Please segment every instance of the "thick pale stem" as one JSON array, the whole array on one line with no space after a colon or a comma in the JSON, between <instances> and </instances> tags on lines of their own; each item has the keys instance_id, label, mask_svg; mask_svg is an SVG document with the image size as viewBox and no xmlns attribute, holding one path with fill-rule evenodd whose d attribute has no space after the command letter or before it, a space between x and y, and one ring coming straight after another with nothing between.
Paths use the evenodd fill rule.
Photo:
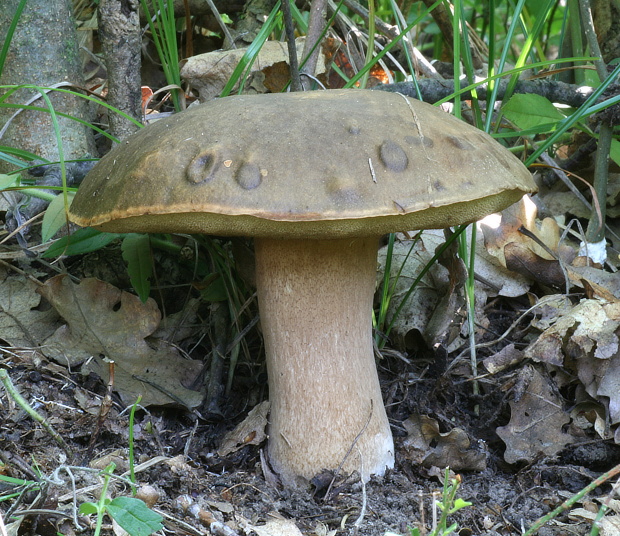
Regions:
<instances>
[{"instance_id":1,"label":"thick pale stem","mask_svg":"<svg viewBox=\"0 0 620 536\"><path fill-rule=\"evenodd\" d=\"M335 470L342 464L343 473L358 471L366 481L371 474L383 474L386 468L393 466L394 446L382 399L373 353L371 312L376 275L377 238L330 240L255 240L256 256L256 276L262 329L266 348L271 406L268 452L271 463L286 485L296 485L299 476L309 480L325 469Z\"/></svg>"}]
</instances>

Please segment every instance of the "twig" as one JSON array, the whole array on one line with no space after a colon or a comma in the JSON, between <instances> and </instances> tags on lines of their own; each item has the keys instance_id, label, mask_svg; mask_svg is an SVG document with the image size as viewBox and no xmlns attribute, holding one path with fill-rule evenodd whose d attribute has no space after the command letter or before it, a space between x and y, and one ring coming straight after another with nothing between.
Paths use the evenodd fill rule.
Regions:
<instances>
[{"instance_id":1,"label":"twig","mask_svg":"<svg viewBox=\"0 0 620 536\"><path fill-rule=\"evenodd\" d=\"M570 84L548 79L531 79L529 80L519 80L514 89L513 93L524 94L533 93L545 97L549 100L574 107L578 107L584 104L594 91L592 88L584 88L574 84ZM424 101L434 103L451 95L455 92L469 85L467 82L458 80L448 80L418 79L417 86L412 82L400 82L378 86L374 89L401 93L409 97L418 98L418 87ZM476 85L476 95L479 100L486 100L489 86L489 82L482 81ZM495 82L498 86L497 100L502 100L505 95L506 89L510 81L509 79L502 79ZM467 99L471 97L471 90L461 94L461 99Z\"/></svg>"},{"instance_id":2,"label":"twig","mask_svg":"<svg viewBox=\"0 0 620 536\"><path fill-rule=\"evenodd\" d=\"M295 41L295 33L289 0L281 0L281 8L284 19L286 37L288 49L289 61L289 66L291 82L290 88L292 92L302 91L302 87L299 70L299 66Z\"/></svg>"},{"instance_id":3,"label":"twig","mask_svg":"<svg viewBox=\"0 0 620 536\"><path fill-rule=\"evenodd\" d=\"M230 48L237 49L235 42L228 28L224 22L213 0L206 0L207 3L217 21L225 36L226 42L230 43Z\"/></svg>"},{"instance_id":4,"label":"twig","mask_svg":"<svg viewBox=\"0 0 620 536\"><path fill-rule=\"evenodd\" d=\"M551 512L538 520L522 535L525 536L533 536L540 528L579 501L588 493L592 491L613 477L620 473L620 464L619 464L596 479L576 494L572 496Z\"/></svg>"},{"instance_id":5,"label":"twig","mask_svg":"<svg viewBox=\"0 0 620 536\"><path fill-rule=\"evenodd\" d=\"M312 0L310 10L309 24L303 52L304 63L303 72L311 75L315 75L320 50L319 46L314 46L318 41L323 33L324 28L326 23L325 19L325 15L327 0Z\"/></svg>"}]
</instances>

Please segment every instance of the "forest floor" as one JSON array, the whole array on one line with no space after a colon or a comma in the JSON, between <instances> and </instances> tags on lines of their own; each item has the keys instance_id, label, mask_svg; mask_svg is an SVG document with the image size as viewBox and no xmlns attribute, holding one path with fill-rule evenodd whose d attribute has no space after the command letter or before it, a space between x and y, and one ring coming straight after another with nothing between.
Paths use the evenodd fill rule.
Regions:
<instances>
[{"instance_id":1,"label":"forest floor","mask_svg":"<svg viewBox=\"0 0 620 536\"><path fill-rule=\"evenodd\" d=\"M234 383L232 394L221 399L228 418L182 409L138 408L130 435L130 412L114 394L106 406L106 385L91 373L88 377L49 360L37 349L5 349L0 365L8 368L13 385L67 444L63 447L0 388L0 474L30 482L26 486L0 481L0 511L10 534L64 535L93 534L95 518L74 513L81 503L99 501L103 480L100 471L115 462L114 474L127 476L132 445L139 496L164 517L165 534L196 534L276 536L350 534L381 536L388 532L408 536L410 527L431 527L433 498L442 490L443 465L453 465L462 479L457 496L472 503L448 519L459 524L456 534L477 536L518 535L620 461L620 447L588 435L569 441L553 455L540 454L529 462L505 463L506 444L496 434L511 422L510 395L525 366L483 378L476 396L462 365L448 369L436 360L384 358L379 365L387 408L396 443L396 468L363 486L353 477L319 478L310 490L289 491L277 486L270 474L264 475L261 451L265 444L248 444L225 456L217 455L225 434L241 422L255 401L256 389ZM541 536L589 535L592 516L609 492L610 485L602 485L538 531ZM109 497L132 495L126 480L112 478L108 490ZM619 534L613 507L606 519L611 523L601 534ZM437 434L421 446L415 432L431 428ZM105 517L102 534L123 534Z\"/></svg>"}]
</instances>

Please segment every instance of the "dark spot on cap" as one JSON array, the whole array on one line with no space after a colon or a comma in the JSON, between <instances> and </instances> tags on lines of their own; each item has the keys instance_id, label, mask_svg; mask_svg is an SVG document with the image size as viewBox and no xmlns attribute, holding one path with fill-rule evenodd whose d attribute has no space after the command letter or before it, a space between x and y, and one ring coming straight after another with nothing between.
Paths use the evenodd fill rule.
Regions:
<instances>
[{"instance_id":1,"label":"dark spot on cap","mask_svg":"<svg viewBox=\"0 0 620 536\"><path fill-rule=\"evenodd\" d=\"M353 135L358 135L361 133L361 129L359 126L355 125L350 125L348 129L348 132Z\"/></svg>"},{"instance_id":2,"label":"dark spot on cap","mask_svg":"<svg viewBox=\"0 0 620 536\"><path fill-rule=\"evenodd\" d=\"M433 189L437 191L442 191L446 189L442 182L438 180L437 179L434 183L433 181Z\"/></svg>"},{"instance_id":3,"label":"dark spot on cap","mask_svg":"<svg viewBox=\"0 0 620 536\"><path fill-rule=\"evenodd\" d=\"M413 136L409 135L405 137L405 142L412 146L420 146L422 145L427 148L431 148L435 145L432 139L426 136L420 137L422 136Z\"/></svg>"},{"instance_id":4,"label":"dark spot on cap","mask_svg":"<svg viewBox=\"0 0 620 536\"><path fill-rule=\"evenodd\" d=\"M191 161L186 170L186 179L190 182L197 184L208 182L213 179L214 174L219 166L217 155L213 150L210 150L199 154Z\"/></svg>"},{"instance_id":5,"label":"dark spot on cap","mask_svg":"<svg viewBox=\"0 0 620 536\"><path fill-rule=\"evenodd\" d=\"M353 206L357 204L361 201L362 197L356 188L356 181L342 176L335 176L325 181L326 191L331 200L338 205L345 206Z\"/></svg>"},{"instance_id":6,"label":"dark spot on cap","mask_svg":"<svg viewBox=\"0 0 620 536\"><path fill-rule=\"evenodd\" d=\"M473 150L476 148L472 144L465 140L456 136L450 135L446 137L449 143L458 149L463 150Z\"/></svg>"},{"instance_id":7,"label":"dark spot on cap","mask_svg":"<svg viewBox=\"0 0 620 536\"><path fill-rule=\"evenodd\" d=\"M387 169L396 172L402 172L408 167L408 158L404 150L396 143L390 140L385 140L380 148L380 158Z\"/></svg>"},{"instance_id":8,"label":"dark spot on cap","mask_svg":"<svg viewBox=\"0 0 620 536\"><path fill-rule=\"evenodd\" d=\"M252 163L243 163L237 172L235 178L238 184L245 190L251 190L256 188L262 183L262 175L258 166Z\"/></svg>"}]
</instances>

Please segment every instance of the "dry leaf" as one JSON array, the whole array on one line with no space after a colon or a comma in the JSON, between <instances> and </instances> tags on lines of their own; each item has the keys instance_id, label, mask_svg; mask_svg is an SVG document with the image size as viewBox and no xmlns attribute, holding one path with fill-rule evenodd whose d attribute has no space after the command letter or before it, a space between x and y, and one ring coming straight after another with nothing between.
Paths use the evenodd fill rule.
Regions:
<instances>
[{"instance_id":1,"label":"dry leaf","mask_svg":"<svg viewBox=\"0 0 620 536\"><path fill-rule=\"evenodd\" d=\"M558 309L555 323L548 319L544 325L549 325L534 342L525 349L525 356L534 360L558 366L576 374L590 396L607 406L609 415L609 421L612 425L620 422L620 339L618 334L620 329L620 303L616 302L609 303L598 299L585 299L570 309L565 306Z\"/></svg>"},{"instance_id":2,"label":"dry leaf","mask_svg":"<svg viewBox=\"0 0 620 536\"><path fill-rule=\"evenodd\" d=\"M88 364L83 370L96 372L106 383L109 378L109 365L102 358L114 361L114 387L126 404L131 404L142 394L142 405L163 405L175 403L194 408L202 402L202 394L184 387L194 380L202 367L200 362L184 359L175 348L160 340L146 340L156 329L160 321L161 315L155 302L150 298L144 305L138 297L120 290L109 284L93 278L83 280L80 284L74 284L67 276L61 275L48 280L38 291L50 302L67 323L46 340L43 350L47 356L59 362L74 365L88 360Z\"/></svg>"},{"instance_id":3,"label":"dry leaf","mask_svg":"<svg viewBox=\"0 0 620 536\"><path fill-rule=\"evenodd\" d=\"M57 312L51 307L41 307L42 303L41 296L37 294L37 284L30 280L22 277L8 277L0 284L0 338L13 347L37 347L60 326L60 319Z\"/></svg>"},{"instance_id":4,"label":"dry leaf","mask_svg":"<svg viewBox=\"0 0 620 536\"><path fill-rule=\"evenodd\" d=\"M546 377L541 374L537 369L531 366L526 366L521 371L519 376L527 378L528 383L523 393L518 400L510 402L511 412L511 418L508 425L496 428L496 432L506 445L504 459L509 463L515 463L522 460L530 462L540 455L553 456L573 440L572 436L563 432L562 428L570 421L570 417L563 411L561 399L557 396L551 388Z\"/></svg>"},{"instance_id":5,"label":"dry leaf","mask_svg":"<svg viewBox=\"0 0 620 536\"><path fill-rule=\"evenodd\" d=\"M420 335L430 348L442 335L460 325L462 318L459 313L461 303L456 298L460 294L450 291L450 286L448 269L436 263L422 279L395 321L390 335L393 343L397 348L412 350L416 345ZM388 321L391 321L403 298L420 272L435 254L436 249L446 241L442 230L423 231L419 241L401 239L394 244L390 274L390 285L394 287L394 293L388 309ZM521 296L526 293L531 285L526 278L507 269L485 250L482 234L478 232L477 239L475 271L478 278L475 289L476 305L476 323L481 326L489 326L483 308L489 297L499 295L509 297ZM379 250L378 286L381 285L386 264L387 246Z\"/></svg>"},{"instance_id":6,"label":"dry leaf","mask_svg":"<svg viewBox=\"0 0 620 536\"><path fill-rule=\"evenodd\" d=\"M618 536L620 533L620 515L607 515L602 518L598 524L599 530L599 536ZM592 512L584 508L575 508L568 513L570 519L577 520L586 520L590 523L594 521L597 516L597 512Z\"/></svg>"},{"instance_id":7,"label":"dry leaf","mask_svg":"<svg viewBox=\"0 0 620 536\"><path fill-rule=\"evenodd\" d=\"M568 356L572 359L593 357L600 359L606 359L616 356L619 350L619 340L616 331L620 325L620 303L607 303L594 299L585 299L573 308L558 309L558 316L555 322L549 327L531 344L525 349L525 356L534 360L562 366L564 362L564 356Z\"/></svg>"},{"instance_id":8,"label":"dry leaf","mask_svg":"<svg viewBox=\"0 0 620 536\"><path fill-rule=\"evenodd\" d=\"M304 536L293 521L283 518L276 514L272 514L273 518L263 525L253 525L246 519L241 516L236 516L238 523L248 535L251 530L259 536Z\"/></svg>"},{"instance_id":9,"label":"dry leaf","mask_svg":"<svg viewBox=\"0 0 620 536\"><path fill-rule=\"evenodd\" d=\"M265 431L268 423L267 418L270 408L270 401L263 401L252 409L244 420L234 429L226 434L218 451L218 455L225 456L238 450L248 444L257 445L263 442L267 437Z\"/></svg>"},{"instance_id":10,"label":"dry leaf","mask_svg":"<svg viewBox=\"0 0 620 536\"><path fill-rule=\"evenodd\" d=\"M524 359L523 351L516 348L514 344L511 343L504 347L497 353L484 359L483 364L486 369L492 374L497 373L505 369L515 365Z\"/></svg>"},{"instance_id":11,"label":"dry leaf","mask_svg":"<svg viewBox=\"0 0 620 536\"><path fill-rule=\"evenodd\" d=\"M409 435L403 442L403 446L406 452L406 456L414 463L427 467L449 467L456 471L468 470L473 471L483 471L486 467L486 454L471 448L471 442L466 433L461 428L454 428L446 433L440 433L437 421L427 416L415 414L404 421L403 425Z\"/></svg>"},{"instance_id":12,"label":"dry leaf","mask_svg":"<svg viewBox=\"0 0 620 536\"><path fill-rule=\"evenodd\" d=\"M545 277L543 283L561 286L564 282L564 277L556 257L560 258L566 263L570 263L577 255L575 248L565 244L560 244L561 230L553 218L546 218L538 225L536 221L536 208L533 202L526 196L519 202L502 212L500 223L495 220L488 220L481 222L481 228L483 232L486 246L489 253L497 258L503 266L536 280L540 277ZM553 253L552 255L534 240L520 230L524 229L533 235ZM488 221L494 221L493 226Z\"/></svg>"},{"instance_id":13,"label":"dry leaf","mask_svg":"<svg viewBox=\"0 0 620 536\"><path fill-rule=\"evenodd\" d=\"M492 285L492 288L482 283L477 282L476 295L482 290L488 296L518 297L527 293L531 286L530 281L522 275L508 269L494 256L485 247L483 232L477 233L477 240L475 266L475 272L479 279ZM478 224L480 230L482 224Z\"/></svg>"},{"instance_id":14,"label":"dry leaf","mask_svg":"<svg viewBox=\"0 0 620 536\"><path fill-rule=\"evenodd\" d=\"M540 224L536 224L536 207L528 197L524 197L521 201L502 212L500 221L485 218L481 224L486 246L490 254L496 257L502 265L541 284L558 288L573 287L583 288L593 296L597 296L610 301L617 301L620 296L620 280L616 275L591 266L583 266L583 258L577 256L577 249L565 243L560 243L561 231L556 221L551 218L545 218ZM553 255L531 238L519 229L525 229L533 235L551 251ZM562 259L562 264L557 259Z\"/></svg>"},{"instance_id":15,"label":"dry leaf","mask_svg":"<svg viewBox=\"0 0 620 536\"><path fill-rule=\"evenodd\" d=\"M413 349L417 343L416 339L419 332L426 340L426 329L435 310L440 296L445 294L448 287L448 272L443 266L435 264L422 279L394 322L391 335L395 347L403 349ZM390 285L395 287L388 309L388 322L392 321L393 316L419 273L430 260L434 254L435 248L445 241L443 233L425 232L415 244L411 241L399 241L395 242L392 255L390 277ZM387 252L387 248L383 247L379 252L379 261L378 279L382 282Z\"/></svg>"}]
</instances>

